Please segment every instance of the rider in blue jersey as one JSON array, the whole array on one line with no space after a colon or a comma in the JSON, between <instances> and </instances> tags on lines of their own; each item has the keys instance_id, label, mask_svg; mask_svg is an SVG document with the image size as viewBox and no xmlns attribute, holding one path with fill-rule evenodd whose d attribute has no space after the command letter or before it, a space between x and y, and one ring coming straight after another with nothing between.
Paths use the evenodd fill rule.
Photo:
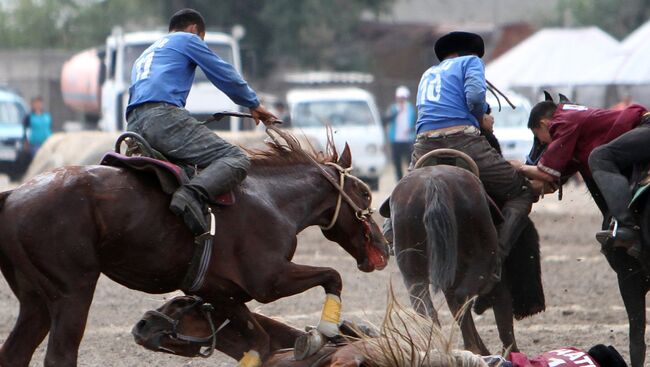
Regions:
<instances>
[{"instance_id":1,"label":"rider in blue jersey","mask_svg":"<svg viewBox=\"0 0 650 367\"><path fill-rule=\"evenodd\" d=\"M237 186L246 176L250 163L245 153L239 148L225 141L192 116L184 108L188 94L193 83L196 66L200 67L210 81L236 103L249 108L257 124L261 119L266 125L277 119L260 104L255 93L232 66L217 56L203 41L205 34L205 23L200 13L191 9L183 9L170 18L169 33L144 51L134 64L132 72L132 83L127 113L128 130L139 133L155 148L171 160L183 164L194 166L201 170L189 183L182 186L173 194L170 209L182 218L197 236L209 230L206 216L207 202Z\"/></svg>"},{"instance_id":2,"label":"rider in blue jersey","mask_svg":"<svg viewBox=\"0 0 650 367\"><path fill-rule=\"evenodd\" d=\"M438 39L435 45L435 53L441 62L424 73L419 84L417 100L418 120L416 125L417 135L411 164L414 165L421 156L435 149L449 148L461 151L469 155L477 163L480 173L480 178L487 192L501 208L505 220L498 228L499 242L496 268L493 276L494 280L500 280L502 263L523 229L524 220L530 211L534 197L527 180L490 145L485 137L480 134L480 127L491 132L493 119L486 114L489 105L485 102L486 86L483 63L480 58L484 55L484 43L479 35L466 32L452 32Z\"/></svg>"}]
</instances>

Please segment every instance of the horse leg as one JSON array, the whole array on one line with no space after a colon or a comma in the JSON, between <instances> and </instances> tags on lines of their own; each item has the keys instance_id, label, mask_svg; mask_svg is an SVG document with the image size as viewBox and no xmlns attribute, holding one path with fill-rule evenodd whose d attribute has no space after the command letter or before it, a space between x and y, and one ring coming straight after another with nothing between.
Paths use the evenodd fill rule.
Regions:
<instances>
[{"instance_id":1,"label":"horse leg","mask_svg":"<svg viewBox=\"0 0 650 367\"><path fill-rule=\"evenodd\" d=\"M77 365L78 348L84 333L89 309L92 301L96 284L99 274L86 274L80 279L83 283L70 285L70 293L63 294L58 298L50 301L49 306L51 321L51 328L44 365L46 367L73 367Z\"/></svg>"},{"instance_id":2,"label":"horse leg","mask_svg":"<svg viewBox=\"0 0 650 367\"><path fill-rule=\"evenodd\" d=\"M519 352L515 339L513 325L513 319L512 300L510 292L503 282L497 284L492 292L491 297L493 300L493 310L499 334L500 339L502 343L504 351L508 350L512 352Z\"/></svg>"},{"instance_id":3,"label":"horse leg","mask_svg":"<svg viewBox=\"0 0 650 367\"><path fill-rule=\"evenodd\" d=\"M232 338L228 341L229 347L228 355L239 360L238 367L257 367L261 366L263 361L271 354L271 342L268 334L258 321L257 315L251 312L244 303L240 303L227 298L212 298L206 297L206 300L214 306L218 314L223 315L229 320L231 324L230 328L238 333L237 338ZM219 346L217 350L223 350Z\"/></svg>"},{"instance_id":4,"label":"horse leg","mask_svg":"<svg viewBox=\"0 0 650 367\"><path fill-rule=\"evenodd\" d=\"M17 293L20 303L20 311L14 327L7 339L0 349L0 366L27 367L35 350L45 337L50 329L50 317L44 300L38 294L31 292L24 292L18 291ZM13 286L11 287L18 290L18 287Z\"/></svg>"},{"instance_id":5,"label":"horse leg","mask_svg":"<svg viewBox=\"0 0 650 367\"><path fill-rule=\"evenodd\" d=\"M455 318L457 318L463 337L465 350L466 349L476 354L487 355L491 354L485 346L476 329L473 319L470 307L466 307L464 313L461 314L464 304L463 302L459 302L453 292L445 291L444 294L450 309Z\"/></svg>"},{"instance_id":6,"label":"horse leg","mask_svg":"<svg viewBox=\"0 0 650 367\"><path fill-rule=\"evenodd\" d=\"M258 273L256 286L247 288L250 295L259 302L266 303L272 302L278 299L298 294L317 286L323 286L326 296L320 321L316 329L329 338L338 335L338 326L340 322L342 281L339 273L331 268L302 265L289 262L282 265L267 267L275 271L271 273Z\"/></svg>"},{"instance_id":7,"label":"horse leg","mask_svg":"<svg viewBox=\"0 0 650 367\"><path fill-rule=\"evenodd\" d=\"M645 297L646 291L643 279L639 276L630 276L625 278L618 275L619 290L623 299L628 317L629 327L629 343L631 362L632 367L640 367L644 366L646 347L645 341L646 307Z\"/></svg>"},{"instance_id":8,"label":"horse leg","mask_svg":"<svg viewBox=\"0 0 650 367\"><path fill-rule=\"evenodd\" d=\"M440 324L437 312L433 304L429 288L429 283L426 277L422 278L421 276L414 276L402 270L405 285L409 292L410 300L412 306L416 312L424 316L428 316L436 325L440 326ZM427 268L419 268L423 270Z\"/></svg>"}]
</instances>

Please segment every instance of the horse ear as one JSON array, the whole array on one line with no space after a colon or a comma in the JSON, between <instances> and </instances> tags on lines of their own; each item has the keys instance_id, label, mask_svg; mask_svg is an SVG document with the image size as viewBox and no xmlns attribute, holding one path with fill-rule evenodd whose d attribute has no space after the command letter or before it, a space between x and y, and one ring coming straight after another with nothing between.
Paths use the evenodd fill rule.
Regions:
<instances>
[{"instance_id":1,"label":"horse ear","mask_svg":"<svg viewBox=\"0 0 650 367\"><path fill-rule=\"evenodd\" d=\"M566 104L567 103L571 103L571 102L568 97L561 93L559 93L559 97L560 103Z\"/></svg>"},{"instance_id":2,"label":"horse ear","mask_svg":"<svg viewBox=\"0 0 650 367\"><path fill-rule=\"evenodd\" d=\"M544 90L543 92L545 97L545 101L549 101L554 102L552 97L550 93L548 91Z\"/></svg>"},{"instance_id":3,"label":"horse ear","mask_svg":"<svg viewBox=\"0 0 650 367\"><path fill-rule=\"evenodd\" d=\"M343 151L338 161L338 163L341 167L346 168L347 168L351 167L352 163L350 162L352 161L351 152L349 145L346 143Z\"/></svg>"}]
</instances>

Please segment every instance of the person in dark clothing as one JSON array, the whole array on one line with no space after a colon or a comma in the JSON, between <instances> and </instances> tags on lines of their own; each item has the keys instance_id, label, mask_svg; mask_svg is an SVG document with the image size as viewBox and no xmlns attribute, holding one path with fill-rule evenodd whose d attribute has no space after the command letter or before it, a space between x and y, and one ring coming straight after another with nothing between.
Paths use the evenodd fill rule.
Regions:
<instances>
[{"instance_id":1,"label":"person in dark clothing","mask_svg":"<svg viewBox=\"0 0 650 367\"><path fill-rule=\"evenodd\" d=\"M519 170L527 177L547 182L556 182L563 176L571 175L577 170L585 177L593 177L607 205L609 212L618 223L614 245L626 247L629 255L639 258L641 251L641 245L639 228L628 206L631 200L628 178L622 173L636 164L650 161L650 115L644 106L633 104L622 110L598 109L572 104L556 104L550 101L544 101L537 104L531 111L528 126L540 141L548 145L537 165L521 166ZM597 239L604 244L608 238L614 237L613 230L597 233Z\"/></svg>"},{"instance_id":2,"label":"person in dark clothing","mask_svg":"<svg viewBox=\"0 0 650 367\"><path fill-rule=\"evenodd\" d=\"M232 66L217 56L205 43L205 23L200 13L191 9L183 9L172 15L169 25L169 33L144 51L134 64L132 72L132 83L127 111L128 130L141 134L153 147L175 162L196 167L201 170L189 183L182 186L173 194L170 209L182 218L196 236L209 231L207 217L207 202L221 194L229 191L243 181L250 165L249 158L241 149L225 141L192 116L184 108L195 74L195 70L198 65L210 81L236 103L249 108L257 124L260 120L269 125L277 118L260 104L255 93Z\"/></svg>"}]
</instances>

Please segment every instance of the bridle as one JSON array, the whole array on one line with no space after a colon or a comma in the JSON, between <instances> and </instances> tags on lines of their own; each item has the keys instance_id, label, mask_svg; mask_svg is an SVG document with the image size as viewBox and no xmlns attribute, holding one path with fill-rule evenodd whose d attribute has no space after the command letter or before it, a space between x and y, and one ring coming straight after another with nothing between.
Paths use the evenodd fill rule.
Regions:
<instances>
[{"instance_id":1,"label":"bridle","mask_svg":"<svg viewBox=\"0 0 650 367\"><path fill-rule=\"evenodd\" d=\"M364 232L368 241L370 237L370 227L369 220L374 210L369 206L366 208L362 208L357 205L344 190L345 179L350 178L358 183L370 194L371 190L367 184L357 177L351 174L352 167L344 168L336 163L330 162L324 164L333 167L339 172L339 182L323 168L321 164L310 155L302 149L297 150L308 159L319 171L324 177L338 192L337 204L332 218L328 225L319 227L324 231L330 230L334 225L338 219L340 212L341 205L343 200L354 210L356 218L360 220L364 226ZM267 127L267 133L274 141L279 146L283 146L270 131L272 131L284 139L287 143L296 139L293 139L277 127L271 125Z\"/></svg>"},{"instance_id":2,"label":"bridle","mask_svg":"<svg viewBox=\"0 0 650 367\"><path fill-rule=\"evenodd\" d=\"M163 324L168 325L168 331L163 332L155 339L156 349L167 352L173 353L175 352L160 345L160 340L163 336L167 336L174 340L184 342L188 344L194 343L203 344L210 344L206 352L199 349L198 356L205 358L210 357L214 352L216 345L216 334L229 324L231 320L227 319L216 329L212 319L212 314L215 308L209 303L205 303L199 296L188 296L193 299L193 303L183 308L180 312L179 318L175 319L163 313L156 310L147 311L144 316L153 319L162 320ZM178 327L183 316L188 312L198 306L200 306L201 313L208 322L210 329L210 335L203 337L198 337L182 334L178 332Z\"/></svg>"}]
</instances>

